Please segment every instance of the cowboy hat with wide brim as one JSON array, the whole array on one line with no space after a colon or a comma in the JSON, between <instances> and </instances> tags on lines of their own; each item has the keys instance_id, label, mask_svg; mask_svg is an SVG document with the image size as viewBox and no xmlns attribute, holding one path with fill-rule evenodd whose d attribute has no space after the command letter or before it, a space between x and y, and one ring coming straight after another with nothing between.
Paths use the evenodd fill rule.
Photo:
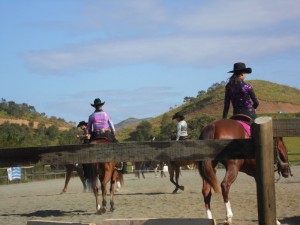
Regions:
<instances>
[{"instance_id":1,"label":"cowboy hat with wide brim","mask_svg":"<svg viewBox=\"0 0 300 225\"><path fill-rule=\"evenodd\" d=\"M94 107L99 106L103 106L105 104L105 100L103 103L99 98L97 98L94 100L94 104L92 104L90 105Z\"/></svg>"},{"instance_id":2,"label":"cowboy hat with wide brim","mask_svg":"<svg viewBox=\"0 0 300 225\"><path fill-rule=\"evenodd\" d=\"M184 115L180 112L178 112L174 114L172 118L172 120L176 119L177 118L184 119Z\"/></svg>"},{"instance_id":3,"label":"cowboy hat with wide brim","mask_svg":"<svg viewBox=\"0 0 300 225\"><path fill-rule=\"evenodd\" d=\"M249 67L247 68L245 64L246 63L239 62L237 63L235 63L233 67L233 70L228 72L229 73L241 73L243 72L248 74L252 73L252 69Z\"/></svg>"},{"instance_id":4,"label":"cowboy hat with wide brim","mask_svg":"<svg viewBox=\"0 0 300 225\"><path fill-rule=\"evenodd\" d=\"M83 125L86 126L88 125L88 123L84 121L80 121L77 126L78 128Z\"/></svg>"}]
</instances>

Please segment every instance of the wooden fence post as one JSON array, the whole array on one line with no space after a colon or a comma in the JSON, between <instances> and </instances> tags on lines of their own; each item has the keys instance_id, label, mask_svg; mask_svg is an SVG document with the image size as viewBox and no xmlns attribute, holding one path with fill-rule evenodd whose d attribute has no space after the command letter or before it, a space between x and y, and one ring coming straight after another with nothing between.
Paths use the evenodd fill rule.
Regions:
<instances>
[{"instance_id":1,"label":"wooden fence post","mask_svg":"<svg viewBox=\"0 0 300 225\"><path fill-rule=\"evenodd\" d=\"M258 117L252 125L252 137L254 142L256 163L256 175L257 199L258 213L259 225L272 225L276 224L276 203L275 194L274 171L274 161L273 142L272 117Z\"/></svg>"}]
</instances>

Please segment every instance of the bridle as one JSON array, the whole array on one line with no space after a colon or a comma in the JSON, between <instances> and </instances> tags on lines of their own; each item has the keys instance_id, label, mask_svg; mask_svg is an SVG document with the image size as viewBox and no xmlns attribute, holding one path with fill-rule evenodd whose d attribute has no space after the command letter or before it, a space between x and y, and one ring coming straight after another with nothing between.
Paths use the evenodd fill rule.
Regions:
<instances>
[{"instance_id":1,"label":"bridle","mask_svg":"<svg viewBox=\"0 0 300 225\"><path fill-rule=\"evenodd\" d=\"M293 176L293 173L292 175L288 160L287 158L287 162L285 162L281 159L281 155L280 157L282 151L279 147L279 138L277 137L275 138L274 139L274 156L275 161L274 170L278 172L279 176L278 181L280 178L280 177L283 173L281 172L286 171L287 171L287 175ZM283 141L282 144L284 145Z\"/></svg>"}]
</instances>

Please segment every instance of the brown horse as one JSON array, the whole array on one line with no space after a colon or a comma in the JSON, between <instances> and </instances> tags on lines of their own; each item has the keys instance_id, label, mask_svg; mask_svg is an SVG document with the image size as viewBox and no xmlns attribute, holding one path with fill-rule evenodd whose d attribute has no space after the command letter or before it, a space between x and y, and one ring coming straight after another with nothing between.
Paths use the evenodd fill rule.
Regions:
<instances>
[{"instance_id":1,"label":"brown horse","mask_svg":"<svg viewBox=\"0 0 300 225\"><path fill-rule=\"evenodd\" d=\"M65 184L63 189L61 193L62 194L66 192L67 190L68 184L72 175L72 172L75 171L76 171L83 185L84 191L86 191L87 187L85 181L85 179L83 169L80 165L69 164L65 165L66 169L66 171Z\"/></svg>"},{"instance_id":2,"label":"brown horse","mask_svg":"<svg viewBox=\"0 0 300 225\"><path fill-rule=\"evenodd\" d=\"M117 180L120 180L120 183L123 184L123 175L120 170L119 172L116 168L117 161L112 161L114 162L95 163L89 164L85 164L87 169L87 175L88 183L90 184L94 194L96 202L96 207L97 213L101 214L106 212L106 208L107 204L106 197L107 192L106 187L107 183L110 182L110 211L114 211L115 210L114 203L114 197L115 189L114 187ZM98 138L96 139L91 141L90 144L106 144L110 142L108 138ZM98 199L98 190L97 181L99 177L101 187L102 195L102 205L100 206Z\"/></svg>"},{"instance_id":3,"label":"brown horse","mask_svg":"<svg viewBox=\"0 0 300 225\"><path fill-rule=\"evenodd\" d=\"M210 203L212 194L211 187L213 188L216 193L220 193L215 168L219 162L225 166L226 172L222 182L221 183L221 187L223 198L226 208L226 218L223 224L231 224L233 215L229 199L229 193L230 187L236 179L239 171L243 172L255 178L256 164L255 159L241 159L239 160L219 160L221 161L214 160L200 161L198 169L203 181L203 185L202 192L204 199L205 206L208 218L212 218ZM238 121L230 119L221 119L223 120L218 120L211 123L204 128L201 133L199 139L203 140L210 139L242 139L249 138L242 125ZM274 149L276 158L275 159L278 168L278 172L282 174L283 177L287 177L291 174L288 162L287 150L283 142L282 138L277 138L275 142L276 144Z\"/></svg>"},{"instance_id":4,"label":"brown horse","mask_svg":"<svg viewBox=\"0 0 300 225\"><path fill-rule=\"evenodd\" d=\"M197 166L195 161L170 161L168 162L163 162L159 165L163 168L163 164L166 163L168 167L168 171L170 176L170 182L174 184L175 186L175 188L172 193L174 194L178 192L178 190L184 190L184 186L183 185L179 185L179 177L181 173L181 167L186 167L189 169L195 168L194 165ZM176 134L173 133L171 136L171 140L176 140ZM189 137L187 140L191 140ZM175 175L175 179L174 181L174 177ZM161 176L163 176L162 174ZM163 173L163 170L162 171Z\"/></svg>"},{"instance_id":5,"label":"brown horse","mask_svg":"<svg viewBox=\"0 0 300 225\"><path fill-rule=\"evenodd\" d=\"M136 161L138 162L133 162L134 168L134 173L137 178L140 179L140 173L142 176L144 180L145 178L145 177L144 173L146 172L155 171L155 174L157 173L156 171L160 169L159 168L160 163L155 161L147 161L141 162L143 161Z\"/></svg>"},{"instance_id":6,"label":"brown horse","mask_svg":"<svg viewBox=\"0 0 300 225\"><path fill-rule=\"evenodd\" d=\"M174 194L178 192L178 190L184 190L184 186L183 185L179 185L179 177L181 173L181 167L186 167L190 169L191 167L189 166L194 165L196 165L194 161L168 161L170 162L166 162L166 163L168 167L168 171L170 176L170 180L175 186L175 188L172 193ZM175 179L174 181L174 177L175 175Z\"/></svg>"}]
</instances>

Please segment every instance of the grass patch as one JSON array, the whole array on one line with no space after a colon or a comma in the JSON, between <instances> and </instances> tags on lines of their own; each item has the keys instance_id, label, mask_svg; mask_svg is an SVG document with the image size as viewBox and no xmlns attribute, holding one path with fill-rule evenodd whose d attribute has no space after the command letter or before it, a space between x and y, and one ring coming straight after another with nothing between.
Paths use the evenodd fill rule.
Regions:
<instances>
[{"instance_id":1,"label":"grass patch","mask_svg":"<svg viewBox=\"0 0 300 225\"><path fill-rule=\"evenodd\" d=\"M286 146L288 150L289 156L289 160L292 166L293 165L300 164L300 137L286 137L283 139Z\"/></svg>"}]
</instances>

